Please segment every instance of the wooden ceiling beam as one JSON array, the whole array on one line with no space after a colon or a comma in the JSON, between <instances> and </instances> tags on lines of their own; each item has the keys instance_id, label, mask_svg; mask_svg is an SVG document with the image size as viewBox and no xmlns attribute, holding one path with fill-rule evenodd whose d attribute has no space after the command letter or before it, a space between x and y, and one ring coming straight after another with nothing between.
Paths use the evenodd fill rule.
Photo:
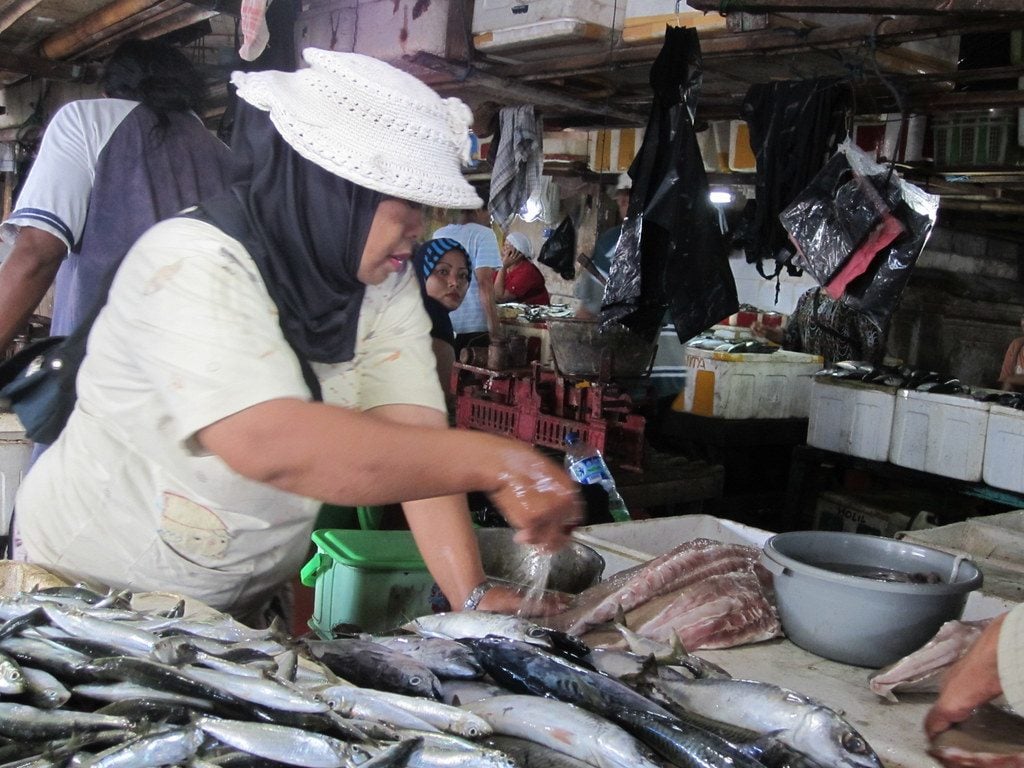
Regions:
<instances>
[{"instance_id":1,"label":"wooden ceiling beam","mask_svg":"<svg viewBox=\"0 0 1024 768\"><path fill-rule=\"evenodd\" d=\"M711 70L718 59L733 60L738 58L788 53L796 54L813 50L828 50L873 45L878 48L910 41L918 41L972 32L1005 32L1008 28L1006 20L997 18L953 18L942 16L915 16L911 17L883 18L871 17L844 25L760 30L755 33L738 33L702 36L700 42L705 67ZM602 67L606 69L653 61L664 45L660 42L638 45L620 45L609 51L573 55L513 64L484 61L488 71L505 78L519 81L527 78L550 79L561 77L566 69L579 71ZM1024 27L1024 15L1019 25Z\"/></svg>"},{"instance_id":2,"label":"wooden ceiling beam","mask_svg":"<svg viewBox=\"0 0 1024 768\"><path fill-rule=\"evenodd\" d=\"M12 2L5 3L0 13L0 33L7 29L19 19L38 5L42 0L15 0Z\"/></svg>"},{"instance_id":3,"label":"wooden ceiling beam","mask_svg":"<svg viewBox=\"0 0 1024 768\"><path fill-rule=\"evenodd\" d=\"M796 12L817 13L849 13L895 15L944 14L995 14L1024 12L1024 0L886 0L882 2L878 0L729 0L724 3L720 0L687 0L687 4L697 10L709 12L721 12L724 6L728 11L761 13L768 12L792 13Z\"/></svg>"},{"instance_id":4,"label":"wooden ceiling beam","mask_svg":"<svg viewBox=\"0 0 1024 768\"><path fill-rule=\"evenodd\" d=\"M500 103L507 105L518 103L530 104L562 113L571 112L617 121L627 125L643 125L647 118L647 114L619 110L607 104L595 103L569 96L564 91L534 87L493 75L473 67L452 62L424 51L407 58L411 64L428 69L435 73L446 76L446 80L430 82L431 86L443 95L453 95L467 91L485 90L493 94Z\"/></svg>"},{"instance_id":5,"label":"wooden ceiling beam","mask_svg":"<svg viewBox=\"0 0 1024 768\"><path fill-rule=\"evenodd\" d=\"M79 81L87 79L89 75L89 68L82 64L54 60L17 53L4 49L0 49L0 71L16 73L20 75L67 81Z\"/></svg>"},{"instance_id":6,"label":"wooden ceiling beam","mask_svg":"<svg viewBox=\"0 0 1024 768\"><path fill-rule=\"evenodd\" d=\"M230 15L236 18L240 17L240 12L241 0L183 0L187 5L191 5L206 10L212 11L216 14L225 14Z\"/></svg>"}]
</instances>

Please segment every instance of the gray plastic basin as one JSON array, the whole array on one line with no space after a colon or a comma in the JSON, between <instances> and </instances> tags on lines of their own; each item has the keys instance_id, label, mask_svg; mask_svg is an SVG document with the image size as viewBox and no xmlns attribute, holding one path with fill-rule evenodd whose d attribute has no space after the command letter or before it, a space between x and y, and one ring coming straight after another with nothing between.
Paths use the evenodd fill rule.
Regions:
<instances>
[{"instance_id":1,"label":"gray plastic basin","mask_svg":"<svg viewBox=\"0 0 1024 768\"><path fill-rule=\"evenodd\" d=\"M775 535L764 544L761 562L773 575L780 620L788 638L803 649L838 662L874 668L885 666L924 645L945 621L960 617L969 592L982 586L982 574L972 562L928 547L897 540L861 534L825 531L798 531ZM888 570L912 574L935 573L942 579L940 583L891 582L849 573L865 569Z\"/></svg>"}]
</instances>

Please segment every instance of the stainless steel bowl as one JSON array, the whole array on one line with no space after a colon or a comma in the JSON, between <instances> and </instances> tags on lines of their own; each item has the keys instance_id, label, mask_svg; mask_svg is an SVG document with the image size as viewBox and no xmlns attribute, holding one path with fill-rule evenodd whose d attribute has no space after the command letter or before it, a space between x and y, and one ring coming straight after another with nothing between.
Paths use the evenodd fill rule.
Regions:
<instances>
[{"instance_id":1,"label":"stainless steel bowl","mask_svg":"<svg viewBox=\"0 0 1024 768\"><path fill-rule=\"evenodd\" d=\"M832 531L798 531L775 535L764 544L761 563L772 573L781 623L787 636L794 644L823 657L854 665L877 668L890 663L924 645L945 621L959 617L970 592L982 586L982 572L971 562L939 550L882 537ZM901 573L911 576L935 574L936 583L893 580Z\"/></svg>"},{"instance_id":2,"label":"stainless steel bowl","mask_svg":"<svg viewBox=\"0 0 1024 768\"><path fill-rule=\"evenodd\" d=\"M484 572L489 576L524 586L532 586L535 576L542 568L541 555L531 546L519 544L513 541L515 531L504 528L480 528L477 532ZM571 542L553 556L545 588L575 594L581 592L599 581L605 565L604 560L598 552L588 546L575 542Z\"/></svg>"}]
</instances>

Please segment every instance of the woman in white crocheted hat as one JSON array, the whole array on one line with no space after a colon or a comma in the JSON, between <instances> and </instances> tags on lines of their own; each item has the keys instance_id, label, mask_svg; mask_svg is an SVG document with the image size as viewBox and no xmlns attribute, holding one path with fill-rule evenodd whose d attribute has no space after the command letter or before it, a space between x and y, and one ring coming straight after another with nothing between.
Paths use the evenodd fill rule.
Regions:
<instances>
[{"instance_id":1,"label":"woman in white crocheted hat","mask_svg":"<svg viewBox=\"0 0 1024 768\"><path fill-rule=\"evenodd\" d=\"M230 193L204 202L196 213L161 222L142 236L128 253L93 332L78 378L78 405L62 435L23 481L17 501L17 535L26 558L69 577L136 590L167 590L189 595L255 624L274 595L297 574L307 555L309 534L321 501L351 506L401 502L428 567L453 606L508 611L518 607L519 595L485 581L464 495L473 489L488 493L524 541L557 549L582 515L574 486L559 466L522 443L479 432L449 430L430 346L428 319L408 260L422 232L421 204L453 209L483 204L461 174L471 116L460 100L442 99L420 81L388 65L361 55L306 49L307 69L233 74L241 101L232 144L235 166Z\"/></svg>"}]
</instances>

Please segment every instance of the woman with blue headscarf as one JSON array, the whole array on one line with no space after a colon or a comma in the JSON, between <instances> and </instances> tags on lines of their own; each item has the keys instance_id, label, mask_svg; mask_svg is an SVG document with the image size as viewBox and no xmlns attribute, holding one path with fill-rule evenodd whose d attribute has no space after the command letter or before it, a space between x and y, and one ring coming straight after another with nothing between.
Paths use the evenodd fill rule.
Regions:
<instances>
[{"instance_id":1,"label":"woman with blue headscarf","mask_svg":"<svg viewBox=\"0 0 1024 768\"><path fill-rule=\"evenodd\" d=\"M437 362L437 370L440 382L451 407L450 379L455 357L455 336L449 314L460 306L466 295L472 276L471 261L465 248L457 241L451 238L437 238L422 244L414 254L413 263L416 275L420 283L425 307L431 320L431 333L432 346Z\"/></svg>"}]
</instances>

